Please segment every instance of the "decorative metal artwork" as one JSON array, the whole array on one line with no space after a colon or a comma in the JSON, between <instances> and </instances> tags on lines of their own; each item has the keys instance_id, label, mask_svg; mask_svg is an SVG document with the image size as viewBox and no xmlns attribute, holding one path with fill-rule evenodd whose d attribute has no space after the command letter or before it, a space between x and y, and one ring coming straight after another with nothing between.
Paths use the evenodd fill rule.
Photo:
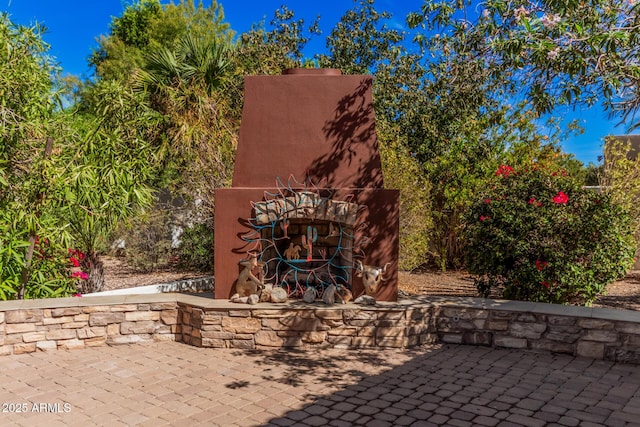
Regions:
<instances>
[{"instance_id":1,"label":"decorative metal artwork","mask_svg":"<svg viewBox=\"0 0 640 427\"><path fill-rule=\"evenodd\" d=\"M367 207L350 202L353 196L347 196L346 201L334 199L332 190L319 188L306 182L300 183L291 176L285 186L279 178L276 183L277 193L265 191L263 201L251 203L255 215L248 220L249 231L241 238L250 245L249 251L259 253L259 260L263 266L263 281L284 288L290 297L301 298L310 287L314 288L317 298L322 298L325 290L331 286L335 289L350 289L354 258L364 258L362 246L368 239L361 235L367 224L359 224L356 228L356 222L359 212ZM357 230L360 243L355 243ZM358 248L357 254L354 248Z\"/></svg>"}]
</instances>

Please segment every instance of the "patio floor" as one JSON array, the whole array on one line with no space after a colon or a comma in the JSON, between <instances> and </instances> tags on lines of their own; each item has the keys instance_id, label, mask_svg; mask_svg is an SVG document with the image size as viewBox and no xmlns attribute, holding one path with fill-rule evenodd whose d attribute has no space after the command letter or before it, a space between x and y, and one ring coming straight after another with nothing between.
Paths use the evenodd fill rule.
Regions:
<instances>
[{"instance_id":1,"label":"patio floor","mask_svg":"<svg viewBox=\"0 0 640 427\"><path fill-rule=\"evenodd\" d=\"M25 426L104 425L265 426L269 425L350 426L448 425L607 426L640 425L640 367L584 358L470 346L437 345L408 350L249 351L226 349L198 348L175 342L164 342L5 356L0 358L0 424Z\"/></svg>"}]
</instances>

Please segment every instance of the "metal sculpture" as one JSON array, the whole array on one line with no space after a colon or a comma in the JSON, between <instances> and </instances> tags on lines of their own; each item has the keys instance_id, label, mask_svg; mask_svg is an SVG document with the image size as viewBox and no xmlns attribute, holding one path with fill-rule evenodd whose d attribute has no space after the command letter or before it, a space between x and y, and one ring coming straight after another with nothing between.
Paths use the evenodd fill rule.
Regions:
<instances>
[{"instance_id":1,"label":"metal sculpture","mask_svg":"<svg viewBox=\"0 0 640 427\"><path fill-rule=\"evenodd\" d=\"M248 244L251 250L259 252L258 258L264 267L264 282L284 288L290 297L302 297L310 286L315 289L317 298L322 298L326 289L331 286L340 291L336 293L341 301L352 299L350 290L353 260L353 248L361 246L355 243L354 228L358 212L365 207L343 200L336 200L330 190L320 189L306 182L302 184L291 177L285 186L279 178L277 182L277 193L265 192L262 202L251 202L255 215L247 220L250 230L241 237ZM307 253L299 254L304 249ZM321 235L319 228L324 230ZM358 234L362 234L361 227Z\"/></svg>"}]
</instances>

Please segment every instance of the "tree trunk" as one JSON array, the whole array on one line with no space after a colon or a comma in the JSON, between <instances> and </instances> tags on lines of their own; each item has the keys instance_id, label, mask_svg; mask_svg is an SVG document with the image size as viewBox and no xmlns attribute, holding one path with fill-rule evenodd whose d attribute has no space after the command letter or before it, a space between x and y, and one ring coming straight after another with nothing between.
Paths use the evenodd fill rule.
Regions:
<instances>
[{"instance_id":1,"label":"tree trunk","mask_svg":"<svg viewBox=\"0 0 640 427\"><path fill-rule=\"evenodd\" d=\"M28 240L29 244L25 257L25 264L22 270L21 279L21 287L17 298L21 300L25 298L26 289L26 285L28 281L30 274L30 269L34 250L35 246L36 236L30 233Z\"/></svg>"},{"instance_id":2,"label":"tree trunk","mask_svg":"<svg viewBox=\"0 0 640 427\"><path fill-rule=\"evenodd\" d=\"M102 290L104 283L104 278L103 263L96 252L92 251L93 252L88 253L86 257L89 269L88 274L88 278L84 286L83 293L89 293L98 292Z\"/></svg>"},{"instance_id":3,"label":"tree trunk","mask_svg":"<svg viewBox=\"0 0 640 427\"><path fill-rule=\"evenodd\" d=\"M21 300L24 299L26 291L26 287L30 274L30 269L37 236L32 232L31 232L28 239L29 243L25 257L25 265L23 268L21 276L21 287L17 298ZM46 140L44 156L42 157L46 158L50 156L52 152L53 142L53 138L49 137ZM37 216L40 217L40 208L44 202L45 193L41 192L38 196L40 206L38 208Z\"/></svg>"}]
</instances>

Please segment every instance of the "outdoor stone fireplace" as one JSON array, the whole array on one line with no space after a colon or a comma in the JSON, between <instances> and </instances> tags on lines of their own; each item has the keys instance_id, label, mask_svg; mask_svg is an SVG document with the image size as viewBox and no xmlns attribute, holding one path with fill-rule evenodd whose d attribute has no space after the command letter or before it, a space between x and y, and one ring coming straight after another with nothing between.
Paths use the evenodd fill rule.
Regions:
<instances>
[{"instance_id":1,"label":"outdoor stone fireplace","mask_svg":"<svg viewBox=\"0 0 640 427\"><path fill-rule=\"evenodd\" d=\"M233 179L231 189L216 189L215 244L215 298L226 299L233 295L239 271L238 263L251 255L259 257L259 267L254 273L263 281L286 289L290 297L300 297L308 285L321 290L332 284L351 288L355 297L363 293L362 280L355 274L354 263L358 261L365 265L388 266L384 284L375 296L377 300L394 302L397 298L397 277L399 210L399 191L384 189L371 94L372 76L343 76L337 69L293 69L280 76L251 76L245 78L245 100Z\"/></svg>"}]
</instances>

